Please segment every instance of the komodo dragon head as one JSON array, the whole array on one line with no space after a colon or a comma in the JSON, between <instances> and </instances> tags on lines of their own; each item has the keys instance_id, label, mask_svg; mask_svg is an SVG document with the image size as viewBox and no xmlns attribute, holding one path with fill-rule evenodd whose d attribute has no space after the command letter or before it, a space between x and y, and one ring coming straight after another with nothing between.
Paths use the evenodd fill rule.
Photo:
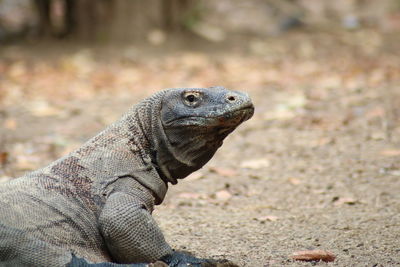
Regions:
<instances>
[{"instance_id":1,"label":"komodo dragon head","mask_svg":"<svg viewBox=\"0 0 400 267\"><path fill-rule=\"evenodd\" d=\"M210 88L189 88L168 90L161 101L161 114L160 114L163 138L159 138L160 141L157 149L157 163L164 177L173 184L177 184L177 179L183 178L194 171L199 169L210 160L218 148L222 145L224 138L243 122L251 118L254 112L254 107L250 98L246 93L237 92L228 90L222 87L212 87Z\"/></svg>"}]
</instances>

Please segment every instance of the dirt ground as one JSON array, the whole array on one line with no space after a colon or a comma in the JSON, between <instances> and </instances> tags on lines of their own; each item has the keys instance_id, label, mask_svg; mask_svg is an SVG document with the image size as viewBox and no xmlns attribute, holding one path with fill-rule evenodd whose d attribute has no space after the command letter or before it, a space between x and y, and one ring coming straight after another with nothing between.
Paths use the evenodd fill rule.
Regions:
<instances>
[{"instance_id":1,"label":"dirt ground","mask_svg":"<svg viewBox=\"0 0 400 267\"><path fill-rule=\"evenodd\" d=\"M96 47L64 43L11 45L0 49L0 180L5 181L42 166L74 149L118 117L134 103L160 89L172 87L201 87L217 85L248 92L254 101L256 109L255 116L230 135L214 158L202 169L171 187L163 204L156 208L154 214L172 247L193 252L200 257L227 258L242 266L400 266L400 87L400 43L398 37L365 29L354 32L310 33L292 33L268 39L254 37L235 39L219 44L208 44L196 39L160 48L143 45L128 45ZM318 262L306 263L293 261L290 257L294 252L309 249L329 250L336 255L336 261L329 263Z\"/></svg>"}]
</instances>

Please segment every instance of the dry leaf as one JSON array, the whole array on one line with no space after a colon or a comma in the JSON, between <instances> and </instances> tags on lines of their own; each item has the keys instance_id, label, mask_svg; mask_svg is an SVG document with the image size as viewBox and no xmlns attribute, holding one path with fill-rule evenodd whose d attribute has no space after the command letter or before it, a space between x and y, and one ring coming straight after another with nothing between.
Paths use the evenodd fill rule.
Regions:
<instances>
[{"instance_id":1,"label":"dry leaf","mask_svg":"<svg viewBox=\"0 0 400 267\"><path fill-rule=\"evenodd\" d=\"M394 149L390 149L388 150L384 150L380 152L381 155L386 156L399 156L400 154L400 150Z\"/></svg>"},{"instance_id":2,"label":"dry leaf","mask_svg":"<svg viewBox=\"0 0 400 267\"><path fill-rule=\"evenodd\" d=\"M3 165L7 162L8 156L9 155L7 151L6 153L4 150L4 152L0 152L0 166Z\"/></svg>"},{"instance_id":3,"label":"dry leaf","mask_svg":"<svg viewBox=\"0 0 400 267\"><path fill-rule=\"evenodd\" d=\"M232 177L238 174L237 173L235 170L226 168L216 167L211 167L208 169L212 172L214 172L222 176L228 177Z\"/></svg>"},{"instance_id":4,"label":"dry leaf","mask_svg":"<svg viewBox=\"0 0 400 267\"><path fill-rule=\"evenodd\" d=\"M288 179L289 182L294 185L298 185L302 183L300 179L291 177L291 178Z\"/></svg>"},{"instance_id":5,"label":"dry leaf","mask_svg":"<svg viewBox=\"0 0 400 267\"><path fill-rule=\"evenodd\" d=\"M266 168L270 166L270 162L269 160L264 158L265 159L256 159L244 161L241 163L240 167L245 168L253 169L257 169Z\"/></svg>"},{"instance_id":6,"label":"dry leaf","mask_svg":"<svg viewBox=\"0 0 400 267\"><path fill-rule=\"evenodd\" d=\"M7 119L6 119L3 124L3 126L7 129L11 130L15 130L17 127L17 123L15 119L11 118Z\"/></svg>"},{"instance_id":7,"label":"dry leaf","mask_svg":"<svg viewBox=\"0 0 400 267\"><path fill-rule=\"evenodd\" d=\"M325 145L334 143L334 139L330 137L323 137L321 138L320 138L312 142L312 146L315 147L321 146L325 146Z\"/></svg>"},{"instance_id":8,"label":"dry leaf","mask_svg":"<svg viewBox=\"0 0 400 267\"><path fill-rule=\"evenodd\" d=\"M331 262L335 260L336 256L332 253L328 251L322 250L307 250L305 251L300 251L294 252L291 258L295 260L302 261L318 261Z\"/></svg>"},{"instance_id":9,"label":"dry leaf","mask_svg":"<svg viewBox=\"0 0 400 267\"><path fill-rule=\"evenodd\" d=\"M267 221L277 221L278 219L278 217L273 215L267 215L269 216L264 216L255 218L255 220L259 221L259 222L263 223Z\"/></svg>"},{"instance_id":10,"label":"dry leaf","mask_svg":"<svg viewBox=\"0 0 400 267\"><path fill-rule=\"evenodd\" d=\"M380 106L373 108L374 109L368 111L365 116L367 117L365 118L372 119L378 117L384 117L385 115L385 111L383 107L379 107Z\"/></svg>"},{"instance_id":11,"label":"dry leaf","mask_svg":"<svg viewBox=\"0 0 400 267\"><path fill-rule=\"evenodd\" d=\"M222 190L215 193L215 198L218 200L225 201L231 198L232 196L233 195L226 190Z\"/></svg>"},{"instance_id":12,"label":"dry leaf","mask_svg":"<svg viewBox=\"0 0 400 267\"><path fill-rule=\"evenodd\" d=\"M357 203L358 201L356 199L349 197L335 197L333 200L335 206L339 206L344 204L353 205Z\"/></svg>"}]
</instances>

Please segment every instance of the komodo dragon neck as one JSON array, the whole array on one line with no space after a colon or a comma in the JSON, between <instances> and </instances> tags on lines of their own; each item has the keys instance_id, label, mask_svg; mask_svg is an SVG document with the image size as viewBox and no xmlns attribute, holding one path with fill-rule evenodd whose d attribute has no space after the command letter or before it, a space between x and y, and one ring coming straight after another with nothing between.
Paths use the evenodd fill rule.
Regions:
<instances>
[{"instance_id":1,"label":"komodo dragon neck","mask_svg":"<svg viewBox=\"0 0 400 267\"><path fill-rule=\"evenodd\" d=\"M160 128L159 116L161 100L165 92L162 91L132 107L122 118L88 141L83 146L64 157L54 162L42 170L52 176L58 177L63 183L72 184L73 187L79 187L80 195L89 195L97 201L106 196L110 186L121 177L131 177L148 189L149 189L155 198L155 204L160 204L163 200L167 191L167 181L157 165L155 156L156 147L160 141L156 141ZM81 191L86 189L86 193Z\"/></svg>"}]
</instances>

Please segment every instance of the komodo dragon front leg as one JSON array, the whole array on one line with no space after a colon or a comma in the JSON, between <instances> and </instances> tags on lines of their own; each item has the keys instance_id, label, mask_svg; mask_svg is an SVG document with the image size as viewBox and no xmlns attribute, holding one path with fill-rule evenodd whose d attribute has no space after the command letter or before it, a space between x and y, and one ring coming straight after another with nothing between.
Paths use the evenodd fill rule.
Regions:
<instances>
[{"instance_id":1,"label":"komodo dragon front leg","mask_svg":"<svg viewBox=\"0 0 400 267\"><path fill-rule=\"evenodd\" d=\"M138 262L153 262L159 259L166 254L172 254L172 248L167 244L161 231L144 204L135 197L122 192L116 192L109 197L101 213L99 220L99 226L107 247L114 259L121 263Z\"/></svg>"},{"instance_id":2,"label":"komodo dragon front leg","mask_svg":"<svg viewBox=\"0 0 400 267\"><path fill-rule=\"evenodd\" d=\"M161 231L151 215L150 211L147 210L146 205L135 197L123 192L117 192L110 195L100 216L99 221L99 226L108 249L111 254L116 261L121 263L138 262L154 262L160 260L168 264L168 266L205 266L216 261L196 258L184 253L173 251L171 247L167 244ZM145 264L131 264L127 265L107 263L90 264L82 259L75 258L69 266L78 267L91 266L95 267L118 266L130 266L134 267L149 266ZM159 261L160 266L167 266L163 265Z\"/></svg>"}]
</instances>

